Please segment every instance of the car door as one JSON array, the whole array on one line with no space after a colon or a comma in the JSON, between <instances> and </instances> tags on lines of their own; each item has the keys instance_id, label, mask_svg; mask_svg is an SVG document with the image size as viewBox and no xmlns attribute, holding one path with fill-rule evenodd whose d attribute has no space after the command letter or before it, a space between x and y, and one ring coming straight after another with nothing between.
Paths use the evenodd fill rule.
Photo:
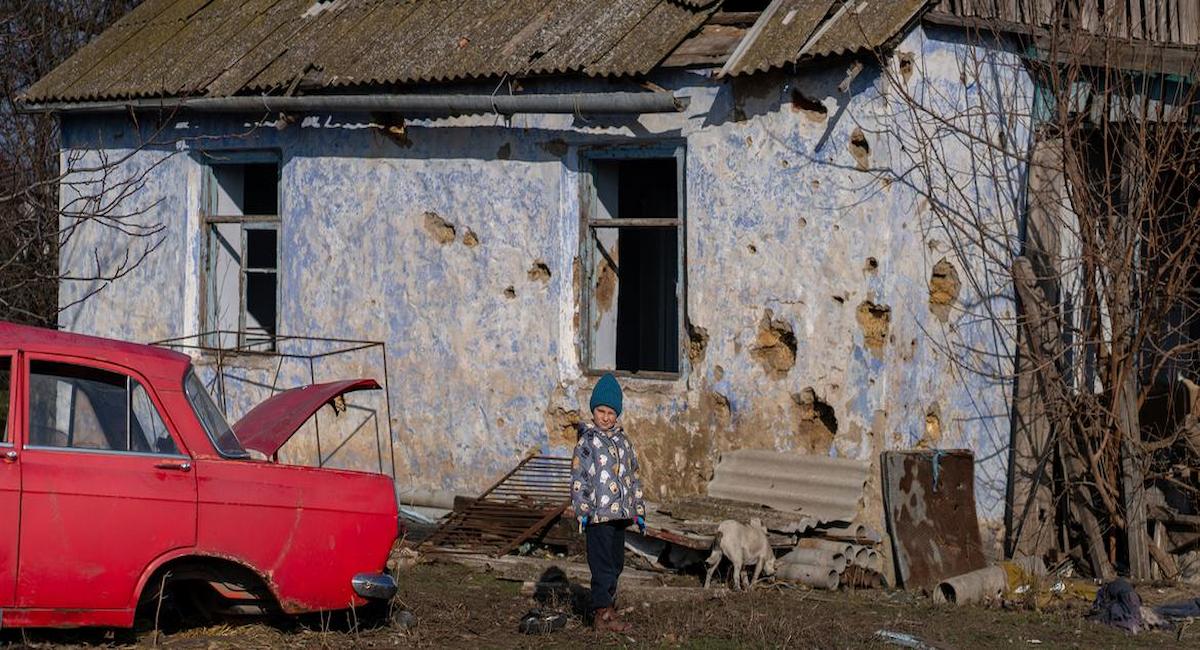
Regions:
<instances>
[{"instance_id":1,"label":"car door","mask_svg":"<svg viewBox=\"0 0 1200 650\"><path fill-rule=\"evenodd\" d=\"M31 355L24 361L25 433L20 460L22 474L20 552L17 582L17 607L25 608L127 609L134 603L136 585L148 565L171 550L194 546L196 537L196 483L191 461L149 385L129 370L96 362Z\"/></svg>"},{"instance_id":2,"label":"car door","mask_svg":"<svg viewBox=\"0 0 1200 650\"><path fill-rule=\"evenodd\" d=\"M16 363L16 353L11 350L0 350L0 608L11 607L14 603L18 562L19 519L21 474L15 437L16 432L15 415L18 409L13 408L16 398L13 369Z\"/></svg>"}]
</instances>

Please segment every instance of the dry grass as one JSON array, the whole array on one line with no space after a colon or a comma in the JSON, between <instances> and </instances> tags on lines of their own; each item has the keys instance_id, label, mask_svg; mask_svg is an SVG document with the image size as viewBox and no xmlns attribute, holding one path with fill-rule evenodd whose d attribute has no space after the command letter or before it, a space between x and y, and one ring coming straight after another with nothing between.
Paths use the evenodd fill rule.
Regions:
<instances>
[{"instance_id":1,"label":"dry grass","mask_svg":"<svg viewBox=\"0 0 1200 650\"><path fill-rule=\"evenodd\" d=\"M425 564L404 572L399 600L418 616L417 628L407 631L384 629L339 633L313 625L282 629L262 624L200 628L159 637L161 648L262 648L403 647L456 648L585 647L598 645L709 648L742 647L849 648L891 648L874 636L879 628L911 634L938 648L1137 648L1200 647L1200 631L1190 630L1179 643L1172 634L1158 632L1131 637L1082 619L1087 605L1080 603L1040 612L974 608L934 608L926 599L909 593L876 591L827 593L764 585L749 593L697 600L652 602L624 599L621 604L630 610L625 617L637 627L632 636L596 635L573 617L567 628L548 637L528 637L516 631L521 617L534 603L519 593L518 583L504 581L454 565ZM104 643L104 639L69 639L41 633L28 638L43 647L60 647L64 643ZM1143 593L1148 601L1179 597L1179 592ZM137 645L150 648L154 634L142 634Z\"/></svg>"}]
</instances>

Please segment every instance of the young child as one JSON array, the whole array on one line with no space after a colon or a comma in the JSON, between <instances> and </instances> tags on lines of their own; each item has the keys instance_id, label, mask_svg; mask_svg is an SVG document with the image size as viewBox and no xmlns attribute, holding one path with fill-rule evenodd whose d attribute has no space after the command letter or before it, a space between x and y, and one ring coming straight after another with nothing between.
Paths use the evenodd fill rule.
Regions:
<instances>
[{"instance_id":1,"label":"young child","mask_svg":"<svg viewBox=\"0 0 1200 650\"><path fill-rule=\"evenodd\" d=\"M618 618L614 605L618 579L624 567L624 545L625 529L634 522L644 534L645 526L643 495L638 475L639 464L631 442L617 421L622 411L622 391L614 376L606 373L596 385L590 400L593 423L579 425L579 438L575 448L572 466L572 500L575 513L585 534L588 565L591 573L591 592L594 628L599 631L629 632L632 627Z\"/></svg>"}]
</instances>

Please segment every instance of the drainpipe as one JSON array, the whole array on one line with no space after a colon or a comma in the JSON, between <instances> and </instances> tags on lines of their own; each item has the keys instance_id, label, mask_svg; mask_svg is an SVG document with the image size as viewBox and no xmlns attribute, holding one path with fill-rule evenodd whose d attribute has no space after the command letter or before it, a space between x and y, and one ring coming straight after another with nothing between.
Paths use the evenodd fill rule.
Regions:
<instances>
[{"instance_id":1,"label":"drainpipe","mask_svg":"<svg viewBox=\"0 0 1200 650\"><path fill-rule=\"evenodd\" d=\"M101 102L66 102L35 104L18 104L18 111L27 113L48 112L96 113L136 110L185 110L203 112L247 113L262 112L383 112L422 116L445 116L479 114L636 114L682 112L688 105L688 98L675 96L669 92L612 92L598 93L503 95L431 94L268 96L248 96L196 98L137 99Z\"/></svg>"}]
</instances>

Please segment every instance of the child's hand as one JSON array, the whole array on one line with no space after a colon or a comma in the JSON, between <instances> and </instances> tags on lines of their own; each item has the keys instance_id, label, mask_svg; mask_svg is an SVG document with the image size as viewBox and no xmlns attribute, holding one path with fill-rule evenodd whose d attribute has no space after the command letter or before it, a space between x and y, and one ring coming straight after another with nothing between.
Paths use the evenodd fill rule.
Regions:
<instances>
[{"instance_id":1,"label":"child's hand","mask_svg":"<svg viewBox=\"0 0 1200 650\"><path fill-rule=\"evenodd\" d=\"M641 534L645 535L646 529L646 524L644 516L636 516L636 523L639 530Z\"/></svg>"}]
</instances>

